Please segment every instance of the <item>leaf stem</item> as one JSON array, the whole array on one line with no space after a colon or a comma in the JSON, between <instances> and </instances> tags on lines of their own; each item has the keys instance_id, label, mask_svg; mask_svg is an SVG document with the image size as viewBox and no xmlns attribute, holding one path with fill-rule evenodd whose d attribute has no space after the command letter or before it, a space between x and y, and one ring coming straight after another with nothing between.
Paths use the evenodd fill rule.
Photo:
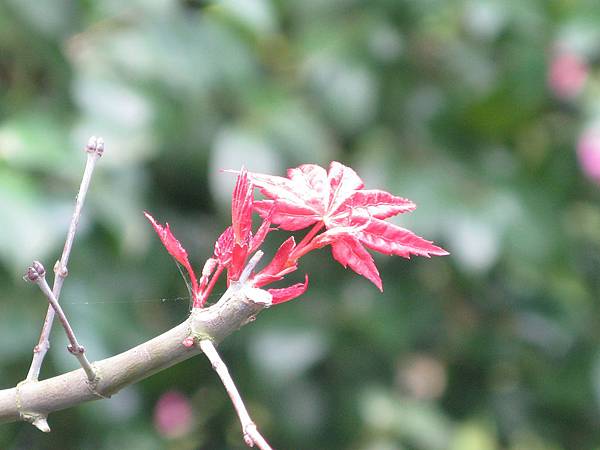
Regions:
<instances>
[{"instance_id":1,"label":"leaf stem","mask_svg":"<svg viewBox=\"0 0 600 450\"><path fill-rule=\"evenodd\" d=\"M207 300L215 285L224 269L224 265L219 265L217 268L210 281L203 293L202 293L198 303L196 305L196 299L194 299L194 303L193 307L203 307Z\"/></svg>"},{"instance_id":2,"label":"leaf stem","mask_svg":"<svg viewBox=\"0 0 600 450\"><path fill-rule=\"evenodd\" d=\"M311 250L309 245L312 240L316 235L324 226L324 222L319 220L295 248L290 255L289 260L294 261L298 259L303 256Z\"/></svg>"},{"instance_id":3,"label":"leaf stem","mask_svg":"<svg viewBox=\"0 0 600 450\"><path fill-rule=\"evenodd\" d=\"M75 208L67 234L67 236L61 257L54 267L55 275L52 291L55 299L58 303L64 281L68 274L67 266L74 240L82 209L97 160L101 157L104 151L104 142L102 138L93 136L89 140L85 148L87 155L86 165L76 200ZM38 381L39 375L43 361L50 347L49 338L55 314L55 309L49 305L39 339L38 343L34 348L32 362L27 376L26 381Z\"/></svg>"}]
</instances>

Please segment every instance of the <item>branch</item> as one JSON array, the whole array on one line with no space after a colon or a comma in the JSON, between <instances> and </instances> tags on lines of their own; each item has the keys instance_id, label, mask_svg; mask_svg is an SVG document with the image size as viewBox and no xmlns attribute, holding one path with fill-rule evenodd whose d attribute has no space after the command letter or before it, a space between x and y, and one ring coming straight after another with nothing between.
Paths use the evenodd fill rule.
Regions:
<instances>
[{"instance_id":1,"label":"branch","mask_svg":"<svg viewBox=\"0 0 600 450\"><path fill-rule=\"evenodd\" d=\"M40 289L47 298L51 306L59 317L59 319L65 331L70 344L67 348L78 360L86 374L90 383L96 383L96 374L85 355L85 350L83 346L79 344L72 328L63 310L54 295L45 278L45 269L39 261L34 261L33 265L29 267L26 276L27 280L37 284Z\"/></svg>"},{"instance_id":2,"label":"branch","mask_svg":"<svg viewBox=\"0 0 600 450\"><path fill-rule=\"evenodd\" d=\"M214 305L205 309L194 309L191 316L183 323L153 339L115 356L93 363L97 376L97 383L91 387L83 368L45 380L34 382L23 382L10 389L0 390L0 423L12 422L22 420L32 423L43 431L50 431L46 421L47 414L69 408L89 401L107 398L128 386L200 353L196 346L187 347L182 343L192 335L197 340L209 337L215 342L219 342L242 326L254 320L257 314L269 305L258 303L246 296L245 290L236 290L231 294L225 295Z\"/></svg>"},{"instance_id":3,"label":"branch","mask_svg":"<svg viewBox=\"0 0 600 450\"><path fill-rule=\"evenodd\" d=\"M59 300L64 281L68 274L67 266L80 217L82 208L84 203L96 162L102 155L104 151L104 142L102 138L91 137L85 149L88 154L84 173L76 200L76 204L61 257L54 267L55 277L52 291L57 301ZM55 311L53 307L49 305L38 343L34 348L33 353L33 357L26 381L37 381L45 355L50 348L49 337L55 315Z\"/></svg>"},{"instance_id":4,"label":"branch","mask_svg":"<svg viewBox=\"0 0 600 450\"><path fill-rule=\"evenodd\" d=\"M249 447L256 445L262 450L273 450L258 430L256 425L252 420L239 393L226 365L217 351L210 334L201 332L198 325L193 322L192 327L198 338L198 346L210 361L213 368L220 378L228 394L237 413L241 423L244 440ZM271 303L270 293L257 289L246 283L256 265L263 256L263 252L258 250L250 259L237 281L232 283L224 294L223 298L244 296L254 304L269 307ZM254 319L255 315L247 317L249 321Z\"/></svg>"},{"instance_id":5,"label":"branch","mask_svg":"<svg viewBox=\"0 0 600 450\"><path fill-rule=\"evenodd\" d=\"M214 370L219 376L226 390L239 417L245 442L250 448L256 444L260 450L272 450L272 448L258 430L256 425L251 418L224 361L221 358L212 341L208 339L200 340L198 345L203 352L210 361Z\"/></svg>"}]
</instances>

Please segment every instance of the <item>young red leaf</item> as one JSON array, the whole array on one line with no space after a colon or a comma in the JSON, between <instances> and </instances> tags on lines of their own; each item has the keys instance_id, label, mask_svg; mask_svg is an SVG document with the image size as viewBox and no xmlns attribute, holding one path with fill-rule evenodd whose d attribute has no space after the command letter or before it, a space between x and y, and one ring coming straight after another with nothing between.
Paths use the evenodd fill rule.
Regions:
<instances>
[{"instance_id":1,"label":"young red leaf","mask_svg":"<svg viewBox=\"0 0 600 450\"><path fill-rule=\"evenodd\" d=\"M337 211L342 205L355 191L364 188L364 183L354 170L336 161L332 161L329 169L328 178L330 186L329 205L328 209L330 213Z\"/></svg>"},{"instance_id":2,"label":"young red leaf","mask_svg":"<svg viewBox=\"0 0 600 450\"><path fill-rule=\"evenodd\" d=\"M253 186L249 181L247 171L243 168L237 178L236 184L232 196L232 224L235 240L239 244L245 244L249 239L251 234L252 224L253 196Z\"/></svg>"},{"instance_id":3,"label":"young red leaf","mask_svg":"<svg viewBox=\"0 0 600 450\"><path fill-rule=\"evenodd\" d=\"M268 200L254 202L254 207L261 216L265 217L268 211L272 211L272 222L278 224L283 230L294 231L305 228L319 221L326 221L356 190L363 187L362 181L352 169L334 161L330 166L329 173L319 166L311 164L302 165L297 168L288 170L288 178L261 174L249 173L249 176L254 184Z\"/></svg>"},{"instance_id":4,"label":"young red leaf","mask_svg":"<svg viewBox=\"0 0 600 450\"><path fill-rule=\"evenodd\" d=\"M380 291L383 291L381 278L372 257L355 237L349 236L341 236L331 243L333 258L345 267L349 267L358 274L364 276L378 287Z\"/></svg>"},{"instance_id":5,"label":"young red leaf","mask_svg":"<svg viewBox=\"0 0 600 450\"><path fill-rule=\"evenodd\" d=\"M307 290L308 284L308 275L305 275L305 279L304 283L298 283L288 287L279 289L268 289L268 291L272 297L272 303L273 305L289 301L303 294Z\"/></svg>"},{"instance_id":6,"label":"young red leaf","mask_svg":"<svg viewBox=\"0 0 600 450\"><path fill-rule=\"evenodd\" d=\"M272 223L278 224L279 227L287 231L295 231L303 229L321 220L322 216L306 206L283 199L275 200L262 200L254 202L254 209L261 217L265 218L272 210L271 217Z\"/></svg>"},{"instance_id":7,"label":"young red leaf","mask_svg":"<svg viewBox=\"0 0 600 450\"><path fill-rule=\"evenodd\" d=\"M296 245L294 237L292 236L282 243L271 261L254 279L254 285L260 287L283 278L283 276L297 269L297 265L295 264L288 266L290 256Z\"/></svg>"},{"instance_id":8,"label":"young red leaf","mask_svg":"<svg viewBox=\"0 0 600 450\"><path fill-rule=\"evenodd\" d=\"M148 213L144 212L145 217L149 220L160 239L163 245L171 256L187 270L191 281L194 295L198 289L198 283L195 274L191 265L189 262L187 252L172 233L167 222L164 227L159 223Z\"/></svg>"},{"instance_id":9,"label":"young red leaf","mask_svg":"<svg viewBox=\"0 0 600 450\"><path fill-rule=\"evenodd\" d=\"M239 245L238 243L234 243L231 261L231 264L227 268L227 275L228 281L237 281L243 270L245 266L248 255L248 244Z\"/></svg>"},{"instance_id":10,"label":"young red leaf","mask_svg":"<svg viewBox=\"0 0 600 450\"><path fill-rule=\"evenodd\" d=\"M413 255L431 256L448 254L445 250L405 229L384 221L390 217L414 210L417 206L409 200L381 190L366 190L362 181L354 170L338 162L332 161L328 172L316 165L306 164L287 171L287 178L253 173L247 174L254 184L267 199L254 202L254 209L263 217L269 216L270 220L285 230L294 231L314 225L312 229L287 257L295 261L310 251L331 244L334 258L343 265L366 277L381 289L381 280L372 258L364 246L383 253L409 257ZM274 279L270 268L259 282L266 284L268 276ZM323 226L327 229L321 234L317 234Z\"/></svg>"},{"instance_id":11,"label":"young red leaf","mask_svg":"<svg viewBox=\"0 0 600 450\"><path fill-rule=\"evenodd\" d=\"M267 235L273 228L270 228L271 222L271 212L269 212L266 217L263 221L256 233L251 239L249 253L253 253L261 246L265 239Z\"/></svg>"},{"instance_id":12,"label":"young red leaf","mask_svg":"<svg viewBox=\"0 0 600 450\"><path fill-rule=\"evenodd\" d=\"M385 219L403 213L413 211L417 206L410 200L400 197L395 196L385 191L379 190L363 190L354 191L340 210L350 210L358 208L364 208L369 215L378 219Z\"/></svg>"},{"instance_id":13,"label":"young red leaf","mask_svg":"<svg viewBox=\"0 0 600 450\"><path fill-rule=\"evenodd\" d=\"M233 230L231 226L228 226L219 237L215 243L214 250L214 255L220 265L226 267L230 265L233 251L234 239L234 235Z\"/></svg>"},{"instance_id":14,"label":"young red leaf","mask_svg":"<svg viewBox=\"0 0 600 450\"><path fill-rule=\"evenodd\" d=\"M301 195L304 204L311 210L316 212L321 216L325 214L329 205L329 193L330 187L327 172L322 167L312 164L305 164L295 168L288 169L287 174L294 192Z\"/></svg>"},{"instance_id":15,"label":"young red leaf","mask_svg":"<svg viewBox=\"0 0 600 450\"><path fill-rule=\"evenodd\" d=\"M282 177L250 172L248 174L254 186L258 188L265 197L284 201L291 204L304 205L304 202L301 196L295 189L293 185L289 179Z\"/></svg>"},{"instance_id":16,"label":"young red leaf","mask_svg":"<svg viewBox=\"0 0 600 450\"><path fill-rule=\"evenodd\" d=\"M199 291L203 291L208 284L209 279L218 265L218 260L214 258L209 258L205 263L202 270L201 275L199 282Z\"/></svg>"},{"instance_id":17,"label":"young red leaf","mask_svg":"<svg viewBox=\"0 0 600 450\"><path fill-rule=\"evenodd\" d=\"M439 256L448 255L449 253L431 242L420 237L408 230L378 219L370 219L365 228L357 233L357 237L363 244L372 249L385 254L392 255L396 255L410 259L410 254L428 257L435 255Z\"/></svg>"}]
</instances>

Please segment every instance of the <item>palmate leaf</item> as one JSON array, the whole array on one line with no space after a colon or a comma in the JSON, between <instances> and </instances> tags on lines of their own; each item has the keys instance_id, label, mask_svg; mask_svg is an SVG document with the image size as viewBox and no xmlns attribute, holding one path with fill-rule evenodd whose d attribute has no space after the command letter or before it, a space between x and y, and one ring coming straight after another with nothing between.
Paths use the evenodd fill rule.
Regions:
<instances>
[{"instance_id":1,"label":"palmate leaf","mask_svg":"<svg viewBox=\"0 0 600 450\"><path fill-rule=\"evenodd\" d=\"M260 174L248 173L253 183L268 200L255 201L255 209L262 217L266 217L267 211L272 211L272 222L278 224L282 229L290 231L300 230L320 221L324 221L335 213L352 194L363 186L362 181L352 169L334 161L331 165L328 173L322 167L312 164L307 164L288 170L288 178Z\"/></svg>"},{"instance_id":2,"label":"palmate leaf","mask_svg":"<svg viewBox=\"0 0 600 450\"><path fill-rule=\"evenodd\" d=\"M339 237L331 243L333 258L345 267L349 267L355 272L365 277L377 286L383 292L382 282L372 257L355 237L349 235Z\"/></svg>"},{"instance_id":3,"label":"palmate leaf","mask_svg":"<svg viewBox=\"0 0 600 450\"><path fill-rule=\"evenodd\" d=\"M357 190L346 201L341 208L337 209L337 216L346 210L353 210L359 208L363 208L372 217L379 219L385 219L403 213L413 211L417 206L410 200L400 197L395 196L385 191L379 190Z\"/></svg>"},{"instance_id":4,"label":"palmate leaf","mask_svg":"<svg viewBox=\"0 0 600 450\"><path fill-rule=\"evenodd\" d=\"M407 230L385 221L385 219L414 210L417 206L411 201L382 190L364 189L364 184L354 170L335 161L330 164L328 173L321 166L306 164L287 171L287 178L253 173L249 174L250 179L267 199L253 203L256 211L265 218L268 210L272 222L289 231L299 230L320 222L324 225L327 231L315 238L312 245L316 248L332 244L332 253L335 260L373 282L378 288L382 289L381 279L371 256L364 247L386 254L408 258L412 255L427 256L448 254L445 250Z\"/></svg>"},{"instance_id":5,"label":"palmate leaf","mask_svg":"<svg viewBox=\"0 0 600 450\"><path fill-rule=\"evenodd\" d=\"M172 233L167 223L164 227L147 213L145 213L167 250L188 273L191 279L195 307L202 307L221 272L226 269L228 284L238 280L250 255L259 249L274 223L284 230L293 231L313 226L298 244L292 236L282 243L270 262L258 274L250 274L252 290L277 281L298 268L298 260L312 250L331 245L333 259L365 277L382 290L382 281L369 249L385 254L408 258L412 255L426 256L449 254L445 250L405 229L384 220L415 209L416 205L409 200L382 190L364 188L363 182L353 169L333 161L328 170L313 164L306 164L287 170L287 177L283 177L239 171L232 197L232 224L220 235L215 244L214 257L207 260L199 283L188 260L188 254ZM307 276L304 282L279 289L268 289L273 304L281 303L297 297L306 291L309 282ZM263 218L263 222L254 236L252 232L252 211L257 211ZM254 187L258 188L267 199L254 201Z\"/></svg>"},{"instance_id":6,"label":"palmate leaf","mask_svg":"<svg viewBox=\"0 0 600 450\"><path fill-rule=\"evenodd\" d=\"M420 237L408 230L378 219L372 219L366 226L366 227L357 233L358 240L368 247L383 254L394 255L408 258L412 255L429 257L432 255L441 256L450 254L447 251L435 245L430 241Z\"/></svg>"}]
</instances>

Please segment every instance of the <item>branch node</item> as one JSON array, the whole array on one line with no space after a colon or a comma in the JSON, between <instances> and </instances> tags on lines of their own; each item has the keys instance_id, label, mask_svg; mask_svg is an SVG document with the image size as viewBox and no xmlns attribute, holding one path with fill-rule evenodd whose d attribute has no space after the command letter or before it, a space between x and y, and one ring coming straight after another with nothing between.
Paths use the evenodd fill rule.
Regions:
<instances>
[{"instance_id":1,"label":"branch node","mask_svg":"<svg viewBox=\"0 0 600 450\"><path fill-rule=\"evenodd\" d=\"M60 260L57 260L54 266L53 270L56 275L64 279L68 276L68 270L66 266L62 264Z\"/></svg>"},{"instance_id":2,"label":"branch node","mask_svg":"<svg viewBox=\"0 0 600 450\"><path fill-rule=\"evenodd\" d=\"M85 348L81 345L75 347L71 344L68 344L67 346L67 350L72 354L82 354L85 352Z\"/></svg>"},{"instance_id":3,"label":"branch node","mask_svg":"<svg viewBox=\"0 0 600 450\"><path fill-rule=\"evenodd\" d=\"M37 260L28 270L27 277L30 281L35 282L46 297L50 305L58 316L70 343L67 347L68 351L74 355L78 360L81 366L84 370L90 382L96 379L96 375L84 353L85 351L84 347L80 345L76 338L72 328L63 310L54 294L50 288L45 278L39 275L44 273L43 267Z\"/></svg>"},{"instance_id":4,"label":"branch node","mask_svg":"<svg viewBox=\"0 0 600 450\"><path fill-rule=\"evenodd\" d=\"M253 437L252 439L252 434L258 432L257 426L254 422L250 422L244 426L243 433L243 437L245 442L248 447L254 447L255 443Z\"/></svg>"},{"instance_id":5,"label":"branch node","mask_svg":"<svg viewBox=\"0 0 600 450\"><path fill-rule=\"evenodd\" d=\"M97 390L98 385L101 380L101 376L100 376L98 367L93 362L90 365L95 375L93 379L88 379L87 384L90 391L96 396L101 399L109 399L110 395L106 396L101 393Z\"/></svg>"},{"instance_id":6,"label":"branch node","mask_svg":"<svg viewBox=\"0 0 600 450\"><path fill-rule=\"evenodd\" d=\"M27 379L20 382L16 385L15 394L16 409L18 413L21 420L31 423L33 425L41 431L47 433L51 431L47 421L47 416L42 414L23 411L23 406L21 398L21 387L27 384L33 382Z\"/></svg>"}]
</instances>

